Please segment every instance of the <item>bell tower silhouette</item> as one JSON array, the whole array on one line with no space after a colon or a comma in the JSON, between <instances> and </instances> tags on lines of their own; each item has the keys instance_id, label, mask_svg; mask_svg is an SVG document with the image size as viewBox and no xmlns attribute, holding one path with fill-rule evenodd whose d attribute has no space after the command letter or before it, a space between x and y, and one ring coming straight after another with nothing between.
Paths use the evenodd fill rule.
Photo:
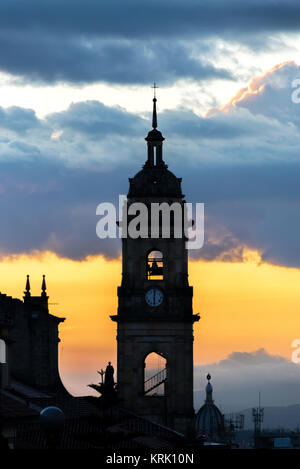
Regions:
<instances>
[{"instance_id":1,"label":"bell tower silhouette","mask_svg":"<svg viewBox=\"0 0 300 469\"><path fill-rule=\"evenodd\" d=\"M110 318L117 323L117 388L120 405L129 410L186 434L192 426L194 418L193 397L193 323L199 320L199 315L193 315L192 305L193 289L188 282L188 258L185 237L176 238L172 224L172 211L171 216L170 237L163 237L161 225L157 237L139 237L135 239L128 237L122 238L122 282L118 290L118 313ZM143 202L148 208L148 214L152 203L166 203L170 206L176 201L184 212L184 196L181 189L181 179L176 177L168 168L163 159L163 144L164 138L157 128L156 98L154 86L152 129L147 136L148 157L142 169L134 177L129 179L130 185L127 201L128 209L134 202ZM165 366L158 371L154 369L150 377L145 374L145 363L149 355L154 353L164 360ZM129 214L126 223L131 223Z\"/></svg>"}]
</instances>

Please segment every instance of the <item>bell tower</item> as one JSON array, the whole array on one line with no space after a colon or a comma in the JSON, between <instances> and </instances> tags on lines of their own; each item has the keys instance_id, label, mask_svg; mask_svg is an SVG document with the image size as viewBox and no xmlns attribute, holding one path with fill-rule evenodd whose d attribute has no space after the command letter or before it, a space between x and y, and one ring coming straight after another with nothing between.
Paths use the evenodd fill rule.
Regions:
<instances>
[{"instance_id":1,"label":"bell tower","mask_svg":"<svg viewBox=\"0 0 300 469\"><path fill-rule=\"evenodd\" d=\"M193 289L188 282L188 258L186 246L186 237L176 237L172 205L176 203L184 217L184 196L181 189L181 179L176 177L168 168L163 159L163 144L164 138L157 128L156 96L154 94L152 128L146 137L147 147L147 160L142 169L134 177L129 179L130 186L127 201L127 210L137 202L142 202L148 209L149 226L153 224L150 208L154 204L163 204L170 209L169 236L163 235L162 218L158 217L158 230L155 237L149 230L146 235L133 238L129 236L122 238L122 282L118 290L118 314L110 318L117 323L117 366L118 396L121 406L138 414L185 433L192 427L194 418L193 397L193 323L199 320L199 315L193 315L192 305ZM150 354L154 354L165 362L159 371L153 369L152 374L146 375L145 363ZM131 218L129 214L125 221L128 228Z\"/></svg>"}]
</instances>

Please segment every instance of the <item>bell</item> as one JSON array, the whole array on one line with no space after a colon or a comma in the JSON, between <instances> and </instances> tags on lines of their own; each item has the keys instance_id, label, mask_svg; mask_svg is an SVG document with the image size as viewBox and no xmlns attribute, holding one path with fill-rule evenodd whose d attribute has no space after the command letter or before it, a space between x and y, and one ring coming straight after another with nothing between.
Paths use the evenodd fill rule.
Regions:
<instances>
[{"instance_id":1,"label":"bell","mask_svg":"<svg viewBox=\"0 0 300 469\"><path fill-rule=\"evenodd\" d=\"M159 267L156 261L154 260L152 264L151 270L150 271L151 275L161 275L162 273L162 267Z\"/></svg>"}]
</instances>

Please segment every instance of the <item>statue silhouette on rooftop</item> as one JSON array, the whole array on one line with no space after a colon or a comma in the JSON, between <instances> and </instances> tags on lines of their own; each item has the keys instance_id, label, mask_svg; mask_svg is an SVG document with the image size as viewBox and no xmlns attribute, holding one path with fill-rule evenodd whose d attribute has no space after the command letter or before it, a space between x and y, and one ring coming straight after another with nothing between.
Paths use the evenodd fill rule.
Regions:
<instances>
[{"instance_id":1,"label":"statue silhouette on rooftop","mask_svg":"<svg viewBox=\"0 0 300 469\"><path fill-rule=\"evenodd\" d=\"M110 392L114 391L114 369L110 362L108 362L108 364L106 368L105 375L104 383L106 390L106 392Z\"/></svg>"},{"instance_id":2,"label":"statue silhouette on rooftop","mask_svg":"<svg viewBox=\"0 0 300 469\"><path fill-rule=\"evenodd\" d=\"M101 382L98 384L89 384L88 386L97 391L101 395L100 398L106 404L113 404L116 399L116 392L114 378L114 368L109 361L105 371L104 370L98 371L101 377Z\"/></svg>"}]
</instances>

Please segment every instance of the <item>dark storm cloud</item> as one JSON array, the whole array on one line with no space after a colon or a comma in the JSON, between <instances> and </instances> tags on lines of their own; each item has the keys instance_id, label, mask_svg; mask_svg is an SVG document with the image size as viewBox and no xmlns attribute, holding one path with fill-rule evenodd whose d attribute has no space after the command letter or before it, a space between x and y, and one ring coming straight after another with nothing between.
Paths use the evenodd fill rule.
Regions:
<instances>
[{"instance_id":1,"label":"dark storm cloud","mask_svg":"<svg viewBox=\"0 0 300 469\"><path fill-rule=\"evenodd\" d=\"M205 119L188 110L166 111L159 114L160 127L167 138L164 145L164 157L171 171L183 178L183 190L189 202L205 202L205 243L202 249L190 253L194 257L209 260L217 259L232 262L244 260L245 252L250 249L259 250L263 261L300 268L300 142L298 108L290 99L290 79L299 72L295 64L284 64L252 83L251 93L245 93L235 106L227 105L226 113L214 109ZM117 205L118 194L126 194L128 190L128 177L132 177L140 169L146 158L146 145L144 138L151 122L117 107L108 107L94 100L73 104L65 111L49 115L41 122L33 112L18 108L0 109L0 207L1 213L0 250L3 254L47 250L76 259L99 253L112 257L119 255L120 245L119 240L99 240L96 236L96 208L99 203L112 201ZM286 95L283 118L282 98ZM270 105L274 113L269 115Z\"/></svg>"},{"instance_id":2,"label":"dark storm cloud","mask_svg":"<svg viewBox=\"0 0 300 469\"><path fill-rule=\"evenodd\" d=\"M0 207L2 218L0 234L0 251L4 254L10 254L43 250L51 250L61 256L80 260L87 256L101 253L110 258L119 256L121 246L119 240L99 240L96 236L96 207L99 203L109 201L118 206L117 194L126 194L128 190L128 176L133 176L147 156L144 148L144 155L138 157L136 163L128 162L110 171L99 171L99 168L66 167L63 162L45 160L34 158L29 162L21 162L17 159L12 163L4 160L1 164ZM286 187L281 189L279 196L276 190L276 179L279 178L280 167L274 177L274 184L260 190L265 196L257 195L256 202L251 197L256 188L255 180L248 184L248 189L243 188L243 194L240 200L241 188L241 179L247 180L247 168L243 168L231 174L223 168L214 171L200 170L198 176L192 179L193 170L170 166L176 174L183 176L189 201L205 203L206 222L204 247L198 251L191 251L191 256L208 260L218 260L234 262L243 260L243 246L262 251L264 260L276 264L300 267L300 243L299 239L300 223L299 211L300 199L300 185L295 175L300 173L300 165L292 165L288 168L281 167L282 180ZM256 172L267 171L265 166L256 166ZM226 177L227 183L219 186L217 182ZM282 203L276 202L282 194ZM291 186L291 195L287 192Z\"/></svg>"},{"instance_id":3,"label":"dark storm cloud","mask_svg":"<svg viewBox=\"0 0 300 469\"><path fill-rule=\"evenodd\" d=\"M163 37L198 36L240 32L253 32L257 34L261 28L265 31L297 31L299 26L300 5L296 0L266 0L262 2L258 0L247 1L242 3L236 0L187 0L183 2L179 0L154 0L147 2L141 2L137 0L129 0L125 2L120 0L86 0L83 4L82 0L45 0L41 2L34 0L23 2L16 0L2 0L0 7L0 29L19 29L30 30L34 29L62 35L73 34L110 37L110 36L131 38L140 37L153 38L153 36Z\"/></svg>"},{"instance_id":4,"label":"dark storm cloud","mask_svg":"<svg viewBox=\"0 0 300 469\"><path fill-rule=\"evenodd\" d=\"M60 81L76 83L87 83L101 81L113 83L142 84L149 83L153 77L161 83L169 83L181 78L193 78L197 80L216 78L232 79L230 72L216 67L205 58L196 58L191 55L190 45L182 43L161 42L157 41L141 42L133 40L109 39L74 37L50 36L43 32L34 31L26 32L1 30L0 35L0 69L28 81L56 82ZM199 47L199 55L203 48Z\"/></svg>"},{"instance_id":5,"label":"dark storm cloud","mask_svg":"<svg viewBox=\"0 0 300 469\"><path fill-rule=\"evenodd\" d=\"M278 128L277 124L262 117L258 118L253 116L250 112L245 112L245 110L231 114L230 119L222 112L215 113L213 119L199 116L189 110L181 109L170 110L166 113L162 113L159 118L160 124L165 128L169 129L169 139L176 138L183 136L185 138L198 139L203 141L216 139L219 140L226 140L239 139L253 137L257 138L258 134L268 132L275 133ZM258 120L261 122L262 126L258 126Z\"/></svg>"},{"instance_id":6,"label":"dark storm cloud","mask_svg":"<svg viewBox=\"0 0 300 469\"><path fill-rule=\"evenodd\" d=\"M2 255L6 255L37 251L50 250L61 256L76 259L82 259L89 255L103 253L107 258L118 257L120 248L119 242L112 240L107 241L98 239L96 235L96 207L98 203L108 200L116 202L115 186L122 187L126 190L126 180L114 172L107 174L99 172L67 168L58 162L44 161L37 159L31 163L13 163L5 162L1 163L0 210L2 214L0 236L0 251Z\"/></svg>"},{"instance_id":7,"label":"dark storm cloud","mask_svg":"<svg viewBox=\"0 0 300 469\"><path fill-rule=\"evenodd\" d=\"M243 247L239 239L235 238L231 235L224 235L223 238L219 236L218 239L214 240L207 236L204 246L200 249L202 250L195 253L193 251L189 254L193 258L197 257L207 261L216 260L220 260L224 262L243 262Z\"/></svg>"},{"instance_id":8,"label":"dark storm cloud","mask_svg":"<svg viewBox=\"0 0 300 469\"><path fill-rule=\"evenodd\" d=\"M10 73L22 80L49 82L63 81L81 83L104 81L114 83L148 83L154 79L162 83L169 83L182 78L192 78L198 80L214 78L233 78L228 71L220 69L207 59L213 57L216 48L215 39L220 38L226 41L245 42L250 48L269 47L266 37L281 32L298 31L300 6L296 1L277 1L271 0L246 2L214 0L160 1L142 2L137 0L123 1L71 0L61 1L45 0L41 2L30 0L23 2L15 0L3 0L0 5L0 70Z\"/></svg>"},{"instance_id":9,"label":"dark storm cloud","mask_svg":"<svg viewBox=\"0 0 300 469\"><path fill-rule=\"evenodd\" d=\"M30 109L25 109L15 106L5 109L0 107L0 128L9 130L14 131L18 133L23 133L30 129L31 130L34 128L41 129L42 125L38 118L36 116L34 111Z\"/></svg>"},{"instance_id":10,"label":"dark storm cloud","mask_svg":"<svg viewBox=\"0 0 300 469\"><path fill-rule=\"evenodd\" d=\"M196 174L183 169L180 173L183 177L183 181L190 181L184 184L184 191L193 202L204 202L206 219L205 224L205 243L202 249L189 252L193 258L201 258L205 260L218 260L235 262L243 260L245 248L257 250L261 253L263 261L281 265L300 267L300 162L267 164L261 162L251 166L203 168Z\"/></svg>"},{"instance_id":11,"label":"dark storm cloud","mask_svg":"<svg viewBox=\"0 0 300 469\"><path fill-rule=\"evenodd\" d=\"M144 133L146 125L141 118L136 115L131 114L119 107L108 107L97 101L88 101L71 104L68 110L52 114L47 117L47 122L55 128L67 129L73 132L79 132L90 138L102 138L109 135L115 135L135 137ZM0 120L1 123L1 115Z\"/></svg>"}]
</instances>

